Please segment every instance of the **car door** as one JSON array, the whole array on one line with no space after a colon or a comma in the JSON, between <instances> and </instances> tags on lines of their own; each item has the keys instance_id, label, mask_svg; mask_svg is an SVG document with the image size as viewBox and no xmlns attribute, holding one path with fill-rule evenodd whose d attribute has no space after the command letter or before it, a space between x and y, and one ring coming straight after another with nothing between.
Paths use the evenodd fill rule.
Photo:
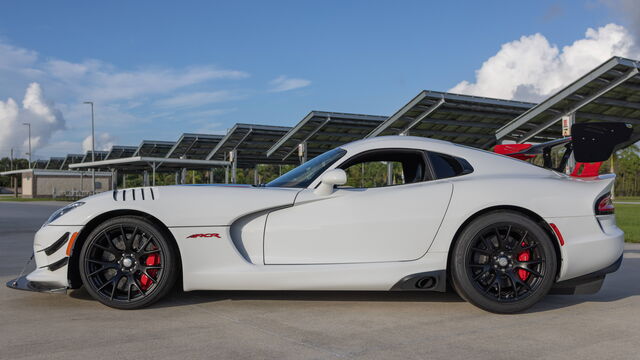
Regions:
<instances>
[{"instance_id":1,"label":"car door","mask_svg":"<svg viewBox=\"0 0 640 360\"><path fill-rule=\"evenodd\" d=\"M423 164L412 164L399 174L392 174L393 170L384 171L400 180L400 184L381 186L338 188L332 194L325 196L316 195L313 189L305 189L299 193L293 206L275 211L268 215L264 239L265 264L304 264L376 262L412 260L421 257L427 250L434 238L446 212L452 192L452 184L446 180L434 180L429 177L426 157L417 152L409 150L393 150L381 157L377 155L373 159L385 159L389 163L396 158L406 162L407 151L412 159ZM343 166L349 175L357 174L359 164L356 160ZM363 165L362 174L366 173Z\"/></svg>"}]
</instances>

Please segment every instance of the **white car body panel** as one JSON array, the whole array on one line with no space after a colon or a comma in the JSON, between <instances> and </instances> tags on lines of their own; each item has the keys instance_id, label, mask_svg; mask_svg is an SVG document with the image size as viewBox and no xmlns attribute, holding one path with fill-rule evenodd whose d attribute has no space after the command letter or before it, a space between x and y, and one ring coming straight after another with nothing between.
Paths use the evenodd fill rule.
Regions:
<instances>
[{"instance_id":1,"label":"white car body panel","mask_svg":"<svg viewBox=\"0 0 640 360\"><path fill-rule=\"evenodd\" d=\"M30 281L45 281L51 285L68 286L67 267L51 272L42 267L66 256L62 249L49 257L38 251L50 245L66 232L79 232L95 218L118 211L133 211L151 216L167 227L175 239L181 254L184 290L246 289L256 290L388 290L405 276L425 272L446 270L448 253L457 233L473 215L497 206L524 209L558 226L566 243L559 247L562 260L557 280L562 281L591 273L609 265L622 255L624 236L612 215L596 217L593 211L596 199L610 190L614 178L580 180L534 166L522 161L441 141L410 137L378 137L341 146L347 153L325 171L334 169L354 155L371 149L392 148L423 149L466 159L474 168L473 173L456 177L419 183L362 190L340 189L327 196L316 195L313 191L320 182L319 176L306 189L240 186L175 186L129 189L103 193L82 200L84 204L41 229L35 237L36 262L40 268L28 276ZM194 234L217 233L219 237L190 237Z\"/></svg>"},{"instance_id":2,"label":"white car body panel","mask_svg":"<svg viewBox=\"0 0 640 360\"><path fill-rule=\"evenodd\" d=\"M267 219L264 244L265 264L308 264L355 263L416 260L424 255L436 234L448 207L453 185L447 180L434 181L387 187L364 189L338 189L328 196L316 196L312 189L303 190L296 199L294 206L272 212Z\"/></svg>"}]
</instances>

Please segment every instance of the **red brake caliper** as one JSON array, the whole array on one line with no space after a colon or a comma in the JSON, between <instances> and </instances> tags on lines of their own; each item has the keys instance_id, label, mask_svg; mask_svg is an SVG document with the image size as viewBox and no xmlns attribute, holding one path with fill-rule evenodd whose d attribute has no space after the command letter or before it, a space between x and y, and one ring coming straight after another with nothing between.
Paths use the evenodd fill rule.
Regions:
<instances>
[{"instance_id":1,"label":"red brake caliper","mask_svg":"<svg viewBox=\"0 0 640 360\"><path fill-rule=\"evenodd\" d=\"M145 266L154 266L160 264L160 257L158 253L153 253L148 256L145 261ZM145 292L151 285L153 281L146 275L142 274L140 278L141 288ZM158 274L158 269L149 269L147 272L150 276L154 277Z\"/></svg>"},{"instance_id":2,"label":"red brake caliper","mask_svg":"<svg viewBox=\"0 0 640 360\"><path fill-rule=\"evenodd\" d=\"M530 257L530 253L529 250L526 250L518 254L518 261L529 261ZM518 275L521 280L524 281L528 278L529 274L526 270L522 269L518 269ZM521 246L525 247L526 243L522 242Z\"/></svg>"}]
</instances>

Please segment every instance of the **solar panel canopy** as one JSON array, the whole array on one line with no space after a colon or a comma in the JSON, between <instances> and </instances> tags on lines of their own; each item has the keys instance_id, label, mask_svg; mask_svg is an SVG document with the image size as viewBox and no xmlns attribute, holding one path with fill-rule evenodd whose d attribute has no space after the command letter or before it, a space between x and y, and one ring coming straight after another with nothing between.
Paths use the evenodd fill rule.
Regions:
<instances>
[{"instance_id":1,"label":"solar panel canopy","mask_svg":"<svg viewBox=\"0 0 640 360\"><path fill-rule=\"evenodd\" d=\"M224 136L222 135L202 134L184 133L170 150L166 157L171 158L196 159L205 160L209 154L216 146L220 142Z\"/></svg>"},{"instance_id":2,"label":"solar panel canopy","mask_svg":"<svg viewBox=\"0 0 640 360\"><path fill-rule=\"evenodd\" d=\"M94 158L96 162L97 161L104 160L104 158L108 155L108 151L98 151L92 152L94 151L88 150L83 157L81 162L84 163L93 161ZM93 158L92 156L93 153Z\"/></svg>"},{"instance_id":3,"label":"solar panel canopy","mask_svg":"<svg viewBox=\"0 0 640 360\"><path fill-rule=\"evenodd\" d=\"M40 159L33 162L33 168L36 169L45 169L47 165L49 162L49 160Z\"/></svg>"},{"instance_id":4,"label":"solar panel canopy","mask_svg":"<svg viewBox=\"0 0 640 360\"><path fill-rule=\"evenodd\" d=\"M68 169L70 164L78 163L82 162L83 158L84 158L85 154L67 154L62 163L57 169L64 170Z\"/></svg>"},{"instance_id":5,"label":"solar panel canopy","mask_svg":"<svg viewBox=\"0 0 640 360\"><path fill-rule=\"evenodd\" d=\"M237 123L209 154L206 160L215 160L228 161L230 152L235 150L237 165L247 167L259 164L276 164L297 163L297 160L283 160L265 156L270 147L290 130L290 127L274 126Z\"/></svg>"},{"instance_id":6,"label":"solar panel canopy","mask_svg":"<svg viewBox=\"0 0 640 360\"><path fill-rule=\"evenodd\" d=\"M636 127L640 127L640 81L639 72L640 64L636 61L619 57L614 57L604 63L507 124L496 132L497 140L512 140L518 142L541 142L562 137L562 117L574 114L576 122L622 122L630 124ZM640 140L640 131L635 130L633 137L625 146Z\"/></svg>"},{"instance_id":7,"label":"solar panel canopy","mask_svg":"<svg viewBox=\"0 0 640 360\"><path fill-rule=\"evenodd\" d=\"M57 170L62 168L65 158L61 157L51 157L47 162L44 168L45 169L53 169Z\"/></svg>"},{"instance_id":8,"label":"solar panel canopy","mask_svg":"<svg viewBox=\"0 0 640 360\"><path fill-rule=\"evenodd\" d=\"M134 146L129 146L115 145L113 146L112 146L107 155L104 159L107 160L124 158L133 156L138 147Z\"/></svg>"},{"instance_id":9,"label":"solar panel canopy","mask_svg":"<svg viewBox=\"0 0 640 360\"><path fill-rule=\"evenodd\" d=\"M370 133L367 137L390 135L404 135L419 136L444 140L480 148L487 148L492 146L496 143L495 131L503 126L535 105L531 103L464 95L424 90Z\"/></svg>"},{"instance_id":10,"label":"solar panel canopy","mask_svg":"<svg viewBox=\"0 0 640 360\"><path fill-rule=\"evenodd\" d=\"M137 149L133 156L150 157L160 158L161 157L165 157L175 144L175 142L169 141L143 140Z\"/></svg>"},{"instance_id":11,"label":"solar panel canopy","mask_svg":"<svg viewBox=\"0 0 640 360\"><path fill-rule=\"evenodd\" d=\"M306 147L307 157L312 158L335 147L363 138L388 117L383 116L318 111L312 111L272 146L267 152L267 156L276 160L296 159L298 146L303 143Z\"/></svg>"}]
</instances>

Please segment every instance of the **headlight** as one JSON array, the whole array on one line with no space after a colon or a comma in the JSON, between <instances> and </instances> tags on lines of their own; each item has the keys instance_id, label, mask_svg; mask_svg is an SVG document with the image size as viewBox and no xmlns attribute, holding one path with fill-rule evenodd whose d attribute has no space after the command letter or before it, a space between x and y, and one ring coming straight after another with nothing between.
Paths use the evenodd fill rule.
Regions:
<instances>
[{"instance_id":1,"label":"headlight","mask_svg":"<svg viewBox=\"0 0 640 360\"><path fill-rule=\"evenodd\" d=\"M84 202L75 202L55 211L47 220L42 226L46 226L50 223L54 221L62 216L67 213L85 204Z\"/></svg>"}]
</instances>

